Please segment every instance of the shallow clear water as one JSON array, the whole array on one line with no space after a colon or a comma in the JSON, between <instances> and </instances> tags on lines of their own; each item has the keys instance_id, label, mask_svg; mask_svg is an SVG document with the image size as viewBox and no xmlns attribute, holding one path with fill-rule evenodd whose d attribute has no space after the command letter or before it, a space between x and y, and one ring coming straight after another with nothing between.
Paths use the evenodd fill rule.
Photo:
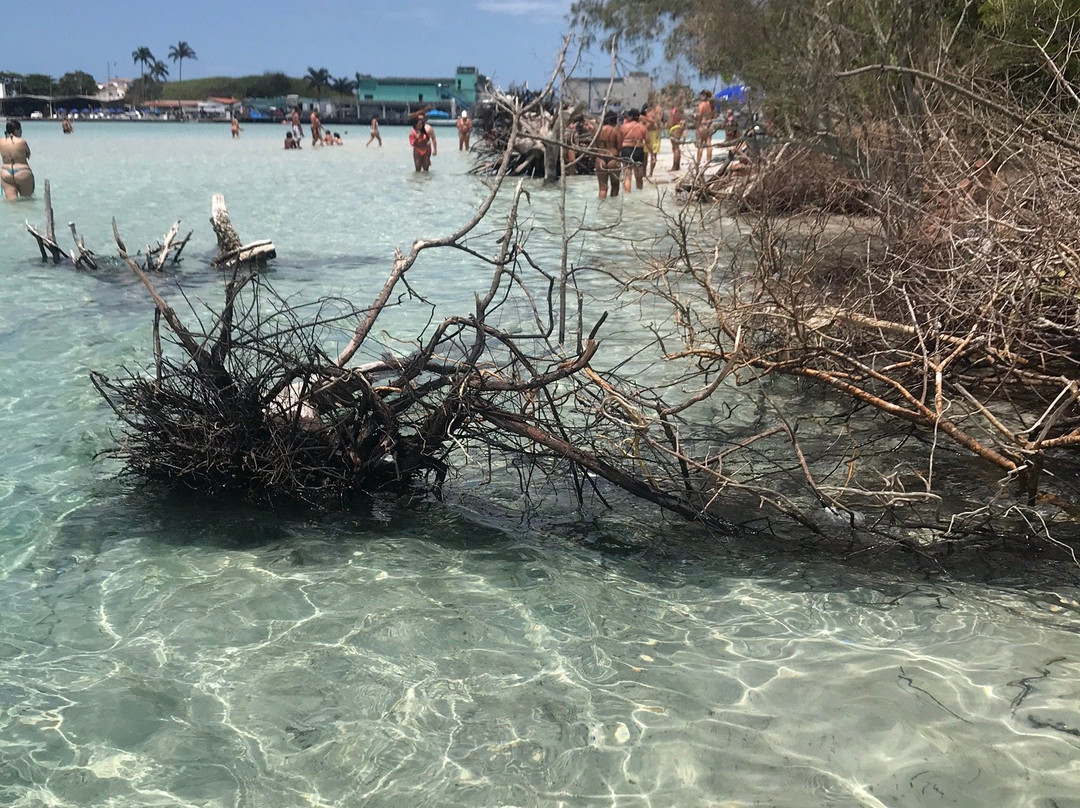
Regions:
<instances>
[{"instance_id":1,"label":"shallow clear water","mask_svg":"<svg viewBox=\"0 0 1080 808\"><path fill-rule=\"evenodd\" d=\"M51 180L58 227L75 220L90 247L107 254L113 216L130 247L156 242L178 216L195 232L176 277L190 294L213 302L220 281L204 264L214 245L208 221L210 194L222 191L244 238L273 238L280 254L271 275L280 292L303 299L337 292L363 302L380 286L397 246L455 230L484 195L447 129L431 176L414 176L403 130L385 129L383 149L364 148L364 131L345 133L345 148L283 153L277 126L249 126L237 142L214 125L81 124L66 138L54 122L28 125L39 198L0 206L0 686L0 804L18 806L741 806L1080 806L1079 608L1075 589L915 581L901 573L842 567L738 549L632 504L621 515L575 516L529 524L493 509L482 490L461 492L455 505L369 502L348 514L320 517L166 497L115 481L116 467L94 459L109 443L115 420L89 384L88 371L147 365L152 311L141 288L120 267L82 274L40 263L23 221L43 225L42 181ZM621 231L644 240L659 227L649 193L597 207L591 178L569 188L572 215L600 225L622 215ZM418 266L413 283L442 306L468 306L485 273L443 253ZM544 262L556 259L559 249L544 231L554 220L557 192L533 185L531 247ZM626 260L628 246L597 239L575 249L580 263ZM407 307L397 321L425 316Z\"/></svg>"}]
</instances>

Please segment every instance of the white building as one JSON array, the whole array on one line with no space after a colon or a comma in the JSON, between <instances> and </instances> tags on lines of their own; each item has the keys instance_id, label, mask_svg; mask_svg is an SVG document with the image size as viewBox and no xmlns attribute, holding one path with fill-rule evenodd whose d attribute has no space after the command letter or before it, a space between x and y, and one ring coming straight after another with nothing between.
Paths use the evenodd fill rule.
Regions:
<instances>
[{"instance_id":1,"label":"white building","mask_svg":"<svg viewBox=\"0 0 1080 808\"><path fill-rule=\"evenodd\" d=\"M98 84L98 91L96 95L96 99L103 102L114 102L122 100L125 96L129 88L132 81L128 79L118 79L110 79L106 84Z\"/></svg>"},{"instance_id":2,"label":"white building","mask_svg":"<svg viewBox=\"0 0 1080 808\"><path fill-rule=\"evenodd\" d=\"M626 77L571 77L566 79L563 85L563 93L566 98L580 103L588 115L596 115L605 109L618 113L631 108L641 109L649 100L655 90L649 73L638 71L629 73Z\"/></svg>"}]
</instances>

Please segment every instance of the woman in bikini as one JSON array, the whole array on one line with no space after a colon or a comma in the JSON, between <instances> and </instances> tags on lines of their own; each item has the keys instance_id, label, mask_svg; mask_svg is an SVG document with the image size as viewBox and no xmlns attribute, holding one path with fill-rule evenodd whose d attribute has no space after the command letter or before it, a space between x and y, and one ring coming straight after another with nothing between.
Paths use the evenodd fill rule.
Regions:
<instances>
[{"instance_id":1,"label":"woman in bikini","mask_svg":"<svg viewBox=\"0 0 1080 808\"><path fill-rule=\"evenodd\" d=\"M659 104L654 104L643 110L641 118L646 127L647 134L645 144L646 157L648 162L646 172L649 178L653 177L654 172L661 146L661 131L663 120L663 111Z\"/></svg>"},{"instance_id":2,"label":"woman in bikini","mask_svg":"<svg viewBox=\"0 0 1080 808\"><path fill-rule=\"evenodd\" d=\"M645 144L647 136L647 127L640 119L640 112L636 109L630 109L621 128L622 132L621 154L625 167L624 192L631 193L632 179L636 180L636 186L639 191L643 188L645 169Z\"/></svg>"},{"instance_id":3,"label":"woman in bikini","mask_svg":"<svg viewBox=\"0 0 1080 808\"><path fill-rule=\"evenodd\" d=\"M23 138L21 125L17 120L8 119L5 129L5 135L0 141L0 181L6 199L12 200L18 197L29 197L33 195L35 187L34 175L28 164L30 153L29 146Z\"/></svg>"},{"instance_id":4,"label":"woman in bikini","mask_svg":"<svg viewBox=\"0 0 1080 808\"><path fill-rule=\"evenodd\" d=\"M621 174L621 163L619 157L622 140L621 130L617 123L617 118L614 112L607 112L603 118L602 126L596 136L594 147L598 153L595 163L595 172L599 185L599 199L607 198L610 187L610 195L614 197L618 196Z\"/></svg>"},{"instance_id":5,"label":"woman in bikini","mask_svg":"<svg viewBox=\"0 0 1080 808\"><path fill-rule=\"evenodd\" d=\"M380 147L382 146L382 138L379 129L377 116L371 119L370 130L370 136L365 146L370 146L370 143L377 140Z\"/></svg>"},{"instance_id":6,"label":"woman in bikini","mask_svg":"<svg viewBox=\"0 0 1080 808\"><path fill-rule=\"evenodd\" d=\"M434 148L433 132L427 124L425 118L422 114L416 118L409 134L409 141L413 150L415 172L429 171Z\"/></svg>"}]
</instances>

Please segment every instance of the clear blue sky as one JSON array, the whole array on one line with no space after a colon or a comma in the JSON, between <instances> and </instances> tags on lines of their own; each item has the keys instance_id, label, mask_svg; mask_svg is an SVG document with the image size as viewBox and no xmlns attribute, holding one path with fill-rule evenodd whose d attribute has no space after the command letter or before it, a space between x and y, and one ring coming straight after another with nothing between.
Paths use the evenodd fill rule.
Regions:
<instances>
[{"instance_id":1,"label":"clear blue sky","mask_svg":"<svg viewBox=\"0 0 1080 808\"><path fill-rule=\"evenodd\" d=\"M69 71L84 70L103 83L107 74L129 78L140 75L130 53L144 45L169 66L171 79L178 78L177 64L167 59L169 46L185 40L197 52L197 60L183 62L183 78L248 75L278 70L292 76L305 76L308 67L327 68L334 77L351 77L357 72L379 76L443 77L452 75L458 65L472 65L502 88L527 81L535 89L548 79L567 28L566 15L573 0L255 0L187 0L178 3L153 0L44 0L6 3L0 19L5 35L0 54L0 70L22 73L45 73L57 78ZM609 72L607 58L600 55L583 63L577 74Z\"/></svg>"}]
</instances>

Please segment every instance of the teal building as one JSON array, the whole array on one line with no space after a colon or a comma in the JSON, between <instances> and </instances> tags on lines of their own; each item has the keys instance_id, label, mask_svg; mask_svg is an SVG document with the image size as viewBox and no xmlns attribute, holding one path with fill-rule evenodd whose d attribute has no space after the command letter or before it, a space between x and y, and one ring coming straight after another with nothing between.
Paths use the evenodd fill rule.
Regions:
<instances>
[{"instance_id":1,"label":"teal building","mask_svg":"<svg viewBox=\"0 0 1080 808\"><path fill-rule=\"evenodd\" d=\"M318 108L325 121L368 121L374 116L387 123L405 123L413 112L423 109L433 113L433 117L456 118L463 109L472 112L475 105L489 87L488 79L471 66L462 66L450 77L380 77L361 75L351 98L333 94L321 99L292 95L279 98L246 99L244 103L245 115L250 119L268 117L277 119L288 110L298 106L305 117L313 108Z\"/></svg>"},{"instance_id":2,"label":"teal building","mask_svg":"<svg viewBox=\"0 0 1080 808\"><path fill-rule=\"evenodd\" d=\"M477 99L478 89L482 90L486 80L478 73L476 67L458 67L454 76L443 78L380 78L362 74L356 92L360 105L409 104L415 107L429 104L448 110L447 105L455 101L457 107L471 110Z\"/></svg>"}]
</instances>

